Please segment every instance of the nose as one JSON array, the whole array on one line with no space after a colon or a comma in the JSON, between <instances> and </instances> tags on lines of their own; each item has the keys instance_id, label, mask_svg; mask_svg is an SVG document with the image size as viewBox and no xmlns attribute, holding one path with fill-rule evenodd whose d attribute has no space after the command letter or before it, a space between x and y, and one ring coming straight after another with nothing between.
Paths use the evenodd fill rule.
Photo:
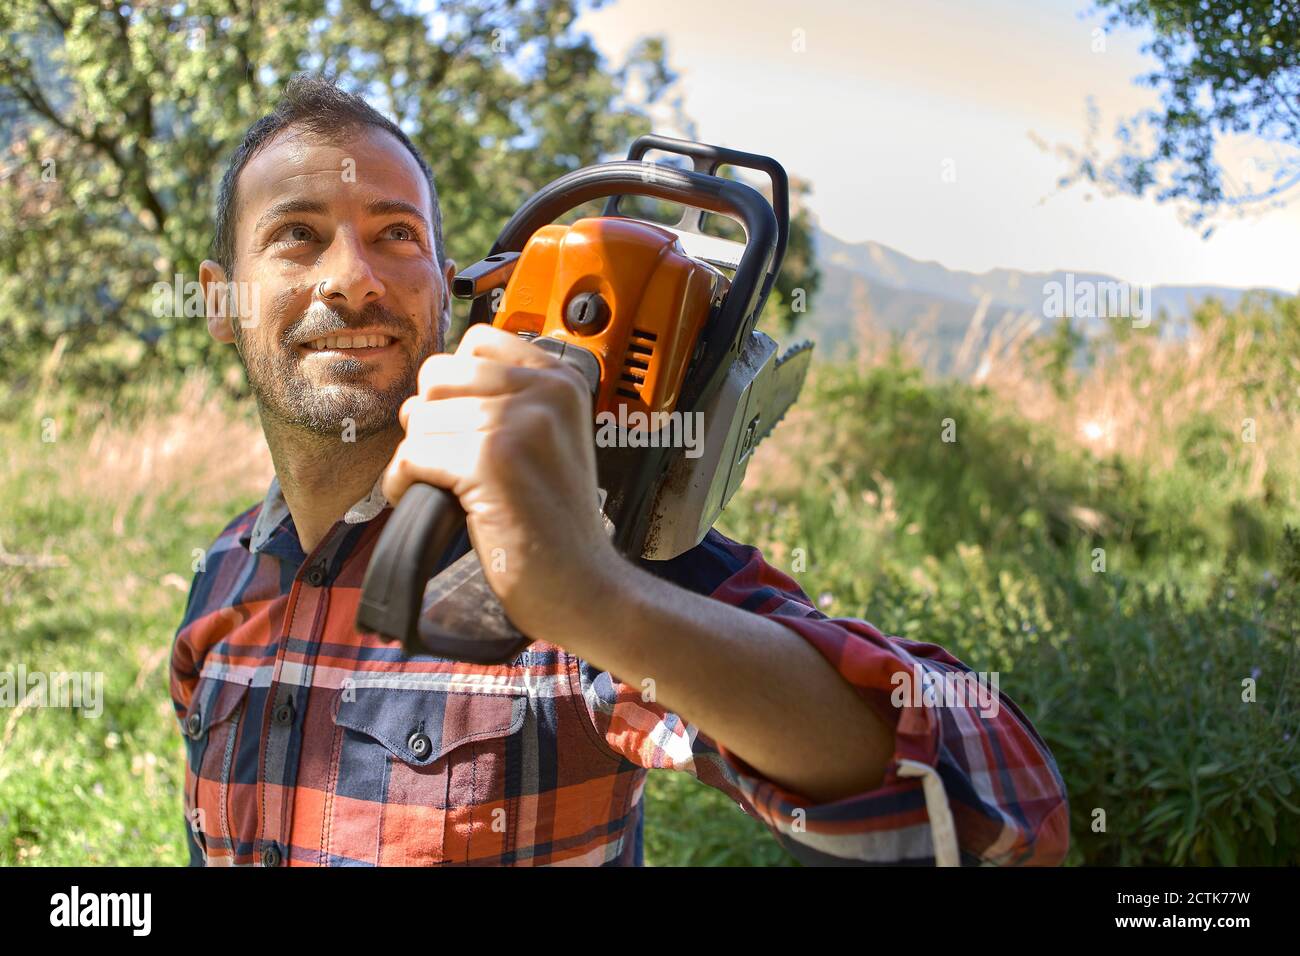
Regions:
<instances>
[{"instance_id":1,"label":"nose","mask_svg":"<svg viewBox=\"0 0 1300 956\"><path fill-rule=\"evenodd\" d=\"M364 246L351 230L339 229L321 261L321 278L315 287L314 297L329 304L345 306L358 311L366 305L383 297L385 286L369 263Z\"/></svg>"}]
</instances>

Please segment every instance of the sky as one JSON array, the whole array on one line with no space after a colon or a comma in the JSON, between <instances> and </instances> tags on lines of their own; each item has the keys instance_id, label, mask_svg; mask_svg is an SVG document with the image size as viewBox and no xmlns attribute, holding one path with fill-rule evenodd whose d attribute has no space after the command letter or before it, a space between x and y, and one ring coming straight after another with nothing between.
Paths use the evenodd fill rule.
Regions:
<instances>
[{"instance_id":1,"label":"sky","mask_svg":"<svg viewBox=\"0 0 1300 956\"><path fill-rule=\"evenodd\" d=\"M1109 147L1115 122L1155 103L1155 92L1133 81L1155 65L1140 49L1144 35L1128 29L1097 35L1103 18L1087 14L1088 0L736 0L617 0L583 15L578 23L615 67L640 36L664 35L670 65L679 75L677 92L702 141L771 155L813 187L808 204L825 230L849 242L876 240L918 259L976 272L999 267L1038 271L1097 271L1142 284L1260 285L1300 291L1300 192L1285 208L1242 219L1223 219L1208 241L1180 221L1175 207L1146 198L1106 197L1080 184L1062 191L1056 184L1069 166L1050 146L1084 144L1089 96L1100 112L1099 145ZM682 136L667 109L656 117L655 131Z\"/></svg>"}]
</instances>

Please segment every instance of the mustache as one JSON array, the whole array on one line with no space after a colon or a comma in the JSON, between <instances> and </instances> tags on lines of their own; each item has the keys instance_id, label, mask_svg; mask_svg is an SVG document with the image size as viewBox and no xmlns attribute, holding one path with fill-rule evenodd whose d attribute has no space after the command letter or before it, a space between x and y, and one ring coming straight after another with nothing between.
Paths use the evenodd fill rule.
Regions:
<instances>
[{"instance_id":1,"label":"mustache","mask_svg":"<svg viewBox=\"0 0 1300 956\"><path fill-rule=\"evenodd\" d=\"M314 302L297 322L285 329L282 335L282 343L287 346L299 345L318 338L355 328L378 329L398 339L407 339L410 334L410 323L380 303L372 302L359 311L331 306L318 302Z\"/></svg>"}]
</instances>

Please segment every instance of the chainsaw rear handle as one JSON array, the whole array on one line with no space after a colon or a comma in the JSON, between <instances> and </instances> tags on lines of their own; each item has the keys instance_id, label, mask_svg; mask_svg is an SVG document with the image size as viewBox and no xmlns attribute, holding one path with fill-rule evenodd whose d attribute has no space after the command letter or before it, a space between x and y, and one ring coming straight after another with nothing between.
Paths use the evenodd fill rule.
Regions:
<instances>
[{"instance_id":1,"label":"chainsaw rear handle","mask_svg":"<svg viewBox=\"0 0 1300 956\"><path fill-rule=\"evenodd\" d=\"M700 335L707 342L698 364L684 384L678 407L695 408L717 388L757 317L771 283L766 272L777 256L778 218L761 194L745 184L658 165L648 172L644 163L621 161L580 169L559 178L528 199L502 230L488 255L520 253L533 233L584 201L622 194L644 195L737 217L746 231L746 244L724 304ZM424 592L434 569L464 528L465 514L454 495L419 482L408 489L381 532L364 578L356 628L402 642L408 654L418 649L437 656L488 663L502 662L519 649L517 639L483 639L482 648L470 647L465 635L450 633L421 618ZM478 295L471 310L471 323L490 320L487 296Z\"/></svg>"},{"instance_id":2,"label":"chainsaw rear handle","mask_svg":"<svg viewBox=\"0 0 1300 956\"><path fill-rule=\"evenodd\" d=\"M406 490L382 531L365 574L357 619L357 629L401 640L408 648L415 646L412 639L417 633L424 585L416 587L414 582L428 582L440 560L464 527L465 515L456 497L442 488L415 482Z\"/></svg>"}]
</instances>

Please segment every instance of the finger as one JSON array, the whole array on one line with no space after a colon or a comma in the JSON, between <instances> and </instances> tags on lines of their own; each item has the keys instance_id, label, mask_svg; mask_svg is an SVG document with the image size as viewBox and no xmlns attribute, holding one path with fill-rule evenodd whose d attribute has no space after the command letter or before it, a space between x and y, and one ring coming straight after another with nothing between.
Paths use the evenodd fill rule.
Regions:
<instances>
[{"instance_id":1,"label":"finger","mask_svg":"<svg viewBox=\"0 0 1300 956\"><path fill-rule=\"evenodd\" d=\"M425 435L480 431L499 425L506 412L505 398L467 396L433 400L413 399L403 406L402 423L409 437Z\"/></svg>"},{"instance_id":2,"label":"finger","mask_svg":"<svg viewBox=\"0 0 1300 956\"><path fill-rule=\"evenodd\" d=\"M410 413L414 407L424 400L417 395L407 398L399 409L399 423L405 431L409 419Z\"/></svg>"},{"instance_id":3,"label":"finger","mask_svg":"<svg viewBox=\"0 0 1300 956\"><path fill-rule=\"evenodd\" d=\"M492 395L521 390L531 384L530 372L516 364L457 352L453 354L440 353L431 356L423 363L418 376L417 395L427 399L436 399L467 395Z\"/></svg>"},{"instance_id":4,"label":"finger","mask_svg":"<svg viewBox=\"0 0 1300 956\"><path fill-rule=\"evenodd\" d=\"M553 355L515 334L498 329L486 323L479 323L469 327L462 337L456 353L488 358L512 365L538 369L552 369L562 364Z\"/></svg>"},{"instance_id":5,"label":"finger","mask_svg":"<svg viewBox=\"0 0 1300 956\"><path fill-rule=\"evenodd\" d=\"M465 433L421 436L404 440L398 447L384 472L381 488L389 503L396 504L413 483L419 482L436 486L455 494L459 486L475 472L482 440L482 433Z\"/></svg>"}]
</instances>

